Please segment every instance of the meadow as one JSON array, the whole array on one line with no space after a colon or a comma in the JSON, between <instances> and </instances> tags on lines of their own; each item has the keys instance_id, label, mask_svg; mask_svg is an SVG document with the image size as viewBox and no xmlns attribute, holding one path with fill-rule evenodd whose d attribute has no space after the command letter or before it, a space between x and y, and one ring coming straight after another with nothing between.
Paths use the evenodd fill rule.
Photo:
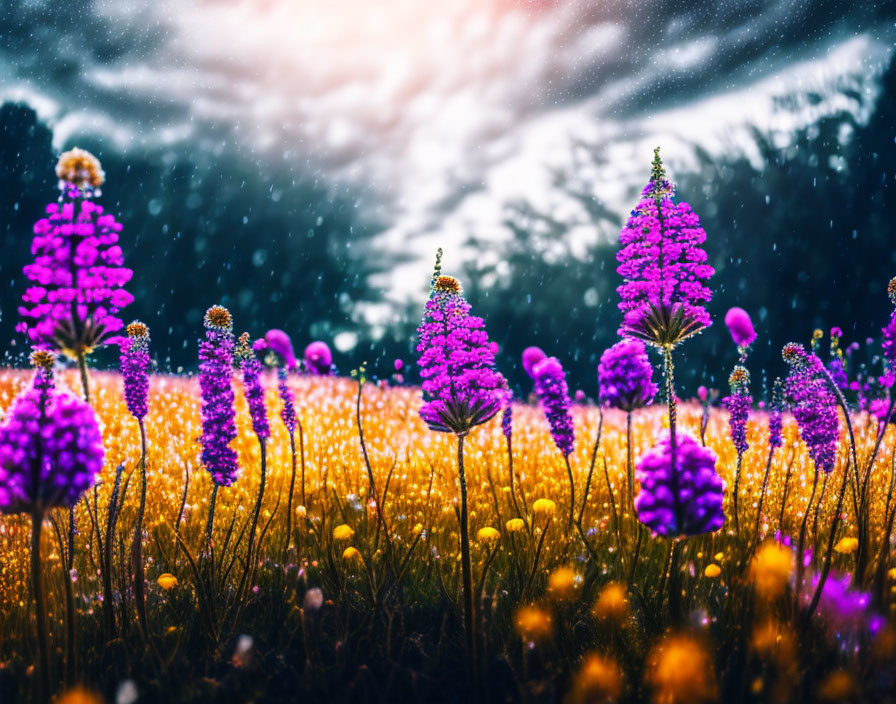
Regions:
<instances>
[{"instance_id":1,"label":"meadow","mask_svg":"<svg viewBox=\"0 0 896 704\"><path fill-rule=\"evenodd\" d=\"M680 346L710 324L703 230L686 204L676 204L657 153L648 186L620 239L622 339L603 354L592 389L570 395L561 361L532 346L520 360L532 383L513 394L497 369L502 358L453 277L443 275L437 257L413 366L397 360L388 378L369 378L363 364L345 376L333 370L325 342L313 342L298 360L285 332L234 336L235 321L221 305L209 308L198 349L199 374L152 374L150 328L137 321L125 327L115 316L129 304L117 223L92 207L101 171L85 152L60 160L61 199L38 224L21 329L32 343L32 370L0 369L0 701L66 702L517 701L701 703L891 701L896 691L896 570L892 556L896 446L890 390L896 354L896 314L864 358L857 343L841 348L842 330L808 332L807 346L789 343L782 352L791 372L758 401L751 394L748 352L756 337L748 313L733 308L724 318L733 343L729 396L705 387L683 390L674 381L675 362L688 363ZM120 345L121 372L91 370L88 356L101 344ZM666 389L653 382L659 367Z\"/></svg>"}]
</instances>

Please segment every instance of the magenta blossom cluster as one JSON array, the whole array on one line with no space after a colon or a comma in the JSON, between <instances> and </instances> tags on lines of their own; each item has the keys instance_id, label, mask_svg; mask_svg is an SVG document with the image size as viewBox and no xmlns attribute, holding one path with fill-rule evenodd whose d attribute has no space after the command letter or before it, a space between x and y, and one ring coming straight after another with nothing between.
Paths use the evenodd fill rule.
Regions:
<instances>
[{"instance_id":1,"label":"magenta blossom cluster","mask_svg":"<svg viewBox=\"0 0 896 704\"><path fill-rule=\"evenodd\" d=\"M419 338L416 349L420 356L418 361L426 401L420 411L421 418L435 431L463 434L475 426L490 420L500 411L504 401L506 381L495 369L494 353L481 318L470 315L470 305L464 298L458 280L448 276L439 276L435 281L430 299L426 303L424 318L417 331Z\"/></svg>"},{"instance_id":2,"label":"magenta blossom cluster","mask_svg":"<svg viewBox=\"0 0 896 704\"><path fill-rule=\"evenodd\" d=\"M328 345L322 341L316 341L309 344L306 348L304 354L304 358L305 368L308 373L315 375L329 375L332 370L332 354Z\"/></svg>"},{"instance_id":3,"label":"magenta blossom cluster","mask_svg":"<svg viewBox=\"0 0 896 704\"><path fill-rule=\"evenodd\" d=\"M248 333L240 337L239 359L244 390L254 431L260 441L270 437L270 428L266 413L265 402L265 392L261 382L262 364L256 356L256 350L263 349L264 340L260 341L262 345L249 346L248 341Z\"/></svg>"},{"instance_id":4,"label":"magenta blossom cluster","mask_svg":"<svg viewBox=\"0 0 896 704\"><path fill-rule=\"evenodd\" d=\"M104 213L103 208L89 200L77 198L72 201L49 204L46 209L47 216L34 224L34 236L31 249L34 261L23 268L24 275L33 284L25 291L19 313L22 318L17 330L26 333L35 346L58 349L73 358L88 354L97 346L118 340L113 336L124 327L117 313L133 301L133 296L123 288L131 279L132 271L124 266L123 252L118 242L122 227L111 214Z\"/></svg>"},{"instance_id":5,"label":"magenta blossom cluster","mask_svg":"<svg viewBox=\"0 0 896 704\"><path fill-rule=\"evenodd\" d=\"M839 424L837 412L837 400L827 381L827 373L822 362L814 353L809 353L798 343L789 343L783 348L782 355L790 367L790 373L784 383L785 394L799 428L801 437L806 444L816 468L829 473L834 469L839 438Z\"/></svg>"},{"instance_id":6,"label":"magenta blossom cluster","mask_svg":"<svg viewBox=\"0 0 896 704\"><path fill-rule=\"evenodd\" d=\"M671 537L702 534L716 531L723 526L725 518L723 507L723 483L716 470L716 455L708 448L702 447L692 436L677 434L674 452L674 465L672 447L668 436L639 460L635 473L642 489L634 502L639 520L659 535Z\"/></svg>"},{"instance_id":7,"label":"magenta blossom cluster","mask_svg":"<svg viewBox=\"0 0 896 704\"><path fill-rule=\"evenodd\" d=\"M267 347L278 355L287 369L295 369L297 364L291 340L288 334L282 330L278 329L271 329L265 335L264 339Z\"/></svg>"},{"instance_id":8,"label":"magenta blossom cluster","mask_svg":"<svg viewBox=\"0 0 896 704\"><path fill-rule=\"evenodd\" d=\"M598 366L599 398L601 403L628 412L647 406L652 402L657 392L657 386L652 380L653 369L648 358L644 344L641 340L623 339L603 352Z\"/></svg>"},{"instance_id":9,"label":"magenta blossom cluster","mask_svg":"<svg viewBox=\"0 0 896 704\"><path fill-rule=\"evenodd\" d=\"M199 344L199 359L202 430L200 441L202 446L201 461L217 485L229 486L236 480L239 469L237 454L230 445L237 435L235 423L234 394L232 386L232 370L234 362L235 346L230 313L222 306L214 306L205 314L205 339Z\"/></svg>"},{"instance_id":10,"label":"magenta blossom cluster","mask_svg":"<svg viewBox=\"0 0 896 704\"><path fill-rule=\"evenodd\" d=\"M725 314L725 323L737 348L745 349L749 347L755 340L757 336L749 314L743 309L739 307L733 307Z\"/></svg>"},{"instance_id":11,"label":"magenta blossom cluster","mask_svg":"<svg viewBox=\"0 0 896 704\"><path fill-rule=\"evenodd\" d=\"M894 310L886 326L882 327L882 349L883 355L889 364L891 369L896 367L896 310Z\"/></svg>"},{"instance_id":12,"label":"magenta blossom cluster","mask_svg":"<svg viewBox=\"0 0 896 704\"><path fill-rule=\"evenodd\" d=\"M559 450L567 457L573 452L575 440L573 421L570 411L571 404L565 372L559 360L554 357L547 357L533 367L533 373L535 393L549 423L552 437Z\"/></svg>"},{"instance_id":13,"label":"magenta blossom cluster","mask_svg":"<svg viewBox=\"0 0 896 704\"><path fill-rule=\"evenodd\" d=\"M538 346L530 346L523 350L521 359L523 368L527 375L531 378L534 376L533 371L535 366L540 362L546 358L546 354Z\"/></svg>"},{"instance_id":14,"label":"magenta blossom cluster","mask_svg":"<svg viewBox=\"0 0 896 704\"><path fill-rule=\"evenodd\" d=\"M73 507L87 490L95 484L104 462L104 450L97 419L91 407L84 401L68 393L55 391L49 374L39 370L35 385L17 398L0 429L0 510L4 513L42 513L56 507Z\"/></svg>"},{"instance_id":15,"label":"magenta blossom cluster","mask_svg":"<svg viewBox=\"0 0 896 704\"><path fill-rule=\"evenodd\" d=\"M674 345L711 324L709 313L704 306L711 298L711 291L705 284L715 271L707 262L707 255L702 246L707 238L697 216L687 203L676 203L673 198L673 188L665 178L665 173L657 151L650 181L620 234L617 271L625 281L617 289L620 299L619 307L625 316L619 332L622 336L639 338L651 344L663 347Z\"/></svg>"},{"instance_id":16,"label":"magenta blossom cluster","mask_svg":"<svg viewBox=\"0 0 896 704\"><path fill-rule=\"evenodd\" d=\"M138 321L134 321L127 327L128 337L121 342L120 369L124 387L124 394L127 407L132 416L141 421L148 413L148 390L149 386L148 373L150 365L149 344L149 332L146 326Z\"/></svg>"}]
</instances>

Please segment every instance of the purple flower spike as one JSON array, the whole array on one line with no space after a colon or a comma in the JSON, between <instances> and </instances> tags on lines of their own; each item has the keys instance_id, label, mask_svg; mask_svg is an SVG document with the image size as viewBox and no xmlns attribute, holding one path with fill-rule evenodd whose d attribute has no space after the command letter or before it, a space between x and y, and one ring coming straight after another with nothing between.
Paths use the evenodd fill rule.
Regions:
<instances>
[{"instance_id":1,"label":"purple flower spike","mask_svg":"<svg viewBox=\"0 0 896 704\"><path fill-rule=\"evenodd\" d=\"M149 347L150 340L148 327L140 321L134 321L127 326L127 337L121 344L120 369L124 385L124 393L127 407L132 416L141 421L148 413L148 389L149 385L148 372L150 364Z\"/></svg>"},{"instance_id":2,"label":"purple flower spike","mask_svg":"<svg viewBox=\"0 0 896 704\"><path fill-rule=\"evenodd\" d=\"M739 307L733 307L726 313L725 322L735 344L740 348L747 348L756 340L756 333L749 315L745 310Z\"/></svg>"},{"instance_id":3,"label":"purple flower spike","mask_svg":"<svg viewBox=\"0 0 896 704\"><path fill-rule=\"evenodd\" d=\"M839 422L837 412L837 400L826 380L826 372L820 359L813 353L808 353L800 344L790 343L783 348L782 357L790 365L791 371L784 383L785 394L799 428L801 437L806 444L816 468L830 473L834 468L839 437Z\"/></svg>"},{"instance_id":4,"label":"purple flower spike","mask_svg":"<svg viewBox=\"0 0 896 704\"><path fill-rule=\"evenodd\" d=\"M648 358L644 344L639 340L629 340L625 339L615 344L602 354L598 368L598 377L601 403L629 412L636 410L650 404L656 395L657 387L652 381L653 369Z\"/></svg>"},{"instance_id":5,"label":"purple flower spike","mask_svg":"<svg viewBox=\"0 0 896 704\"><path fill-rule=\"evenodd\" d=\"M482 319L470 315L470 305L463 296L459 281L451 276L439 276L434 283L431 298L427 301L423 320L417 331L419 336L417 349L426 402L420 410L420 416L433 431L464 434L474 427L491 419L500 411L505 397L505 379L495 369L494 354L490 347Z\"/></svg>"},{"instance_id":6,"label":"purple flower spike","mask_svg":"<svg viewBox=\"0 0 896 704\"><path fill-rule=\"evenodd\" d=\"M281 418L285 426L290 433L294 432L297 426L297 417L295 409L293 392L288 385L286 369L278 368L277 372L278 378L278 390L282 405Z\"/></svg>"},{"instance_id":7,"label":"purple flower spike","mask_svg":"<svg viewBox=\"0 0 896 704\"><path fill-rule=\"evenodd\" d=\"M98 161L84 150L73 150L62 155L57 168L63 193L60 203L50 203L46 209L47 216L35 223L31 250L35 260L23 268L24 275L32 284L24 293L19 313L22 319L16 330L26 333L33 345L60 350L73 359L89 354L99 345L121 342L114 334L122 329L123 323L116 315L133 301L133 296L122 288L130 281L133 272L124 266L123 252L118 242L122 226L91 199L104 178Z\"/></svg>"},{"instance_id":8,"label":"purple flower spike","mask_svg":"<svg viewBox=\"0 0 896 704\"><path fill-rule=\"evenodd\" d=\"M771 410L769 417L769 443L770 447L775 448L782 446L783 442L782 429L783 431L783 418L782 414L781 403L783 392L783 384L779 378L775 380L772 398Z\"/></svg>"},{"instance_id":9,"label":"purple flower spike","mask_svg":"<svg viewBox=\"0 0 896 704\"><path fill-rule=\"evenodd\" d=\"M200 440L202 446L201 461L217 485L229 486L236 480L239 469L237 454L229 445L237 436L235 421L234 402L235 398L232 386L232 374L235 346L232 330L232 319L228 310L221 306L214 306L207 311L205 318L205 340L200 342L199 359L202 425L202 434Z\"/></svg>"},{"instance_id":10,"label":"purple flower spike","mask_svg":"<svg viewBox=\"0 0 896 704\"><path fill-rule=\"evenodd\" d=\"M535 392L549 422L553 439L559 450L566 456L570 455L574 449L574 432L573 421L569 411L571 405L565 373L560 362L554 357L546 357L534 367L533 372L535 384Z\"/></svg>"},{"instance_id":11,"label":"purple flower spike","mask_svg":"<svg viewBox=\"0 0 896 704\"><path fill-rule=\"evenodd\" d=\"M249 344L249 333L244 333L240 338L239 356L245 396L247 401L254 431L260 440L270 437L270 430L265 407L265 392L260 379L263 366L256 356L253 346Z\"/></svg>"},{"instance_id":12,"label":"purple flower spike","mask_svg":"<svg viewBox=\"0 0 896 704\"><path fill-rule=\"evenodd\" d=\"M894 310L887 324L882 330L883 335L882 340L882 349L884 357L888 362L891 368L896 368L896 310Z\"/></svg>"},{"instance_id":13,"label":"purple flower spike","mask_svg":"<svg viewBox=\"0 0 896 704\"><path fill-rule=\"evenodd\" d=\"M731 394L722 401L729 414L730 435L734 446L739 455L744 454L748 448L746 433L747 423L752 403L752 398L749 392L750 377L748 372L743 366L737 365L728 379L731 389Z\"/></svg>"},{"instance_id":14,"label":"purple flower spike","mask_svg":"<svg viewBox=\"0 0 896 704\"><path fill-rule=\"evenodd\" d=\"M709 533L721 528L725 519L723 507L723 483L716 470L716 455L688 435L678 434L676 438L675 467L672 467L670 441L668 436L638 461L636 475L642 488L635 501L635 507L640 521L659 535L671 537Z\"/></svg>"},{"instance_id":15,"label":"purple flower spike","mask_svg":"<svg viewBox=\"0 0 896 704\"><path fill-rule=\"evenodd\" d=\"M58 393L53 389L51 376L43 371L38 371L38 383L18 397L9 412L5 424L0 427L0 513L43 512L56 507L71 507L77 503L85 491L95 484L104 462L104 450L96 416L88 403L67 393Z\"/></svg>"},{"instance_id":16,"label":"purple flower spike","mask_svg":"<svg viewBox=\"0 0 896 704\"><path fill-rule=\"evenodd\" d=\"M290 337L287 333L279 329L271 329L266 333L265 338L268 348L272 350L280 356L287 369L296 369L297 363Z\"/></svg>"},{"instance_id":17,"label":"purple flower spike","mask_svg":"<svg viewBox=\"0 0 896 704\"><path fill-rule=\"evenodd\" d=\"M707 238L697 216L687 203L674 203L673 186L667 181L657 147L650 181L642 193L642 197L620 234L617 271L625 281L617 290L621 300L618 306L625 316L619 332L623 336L637 338L655 346L668 348L701 331L712 323L704 306L711 298L711 291L705 284L715 271L707 262L707 255L702 246Z\"/></svg>"},{"instance_id":18,"label":"purple flower spike","mask_svg":"<svg viewBox=\"0 0 896 704\"><path fill-rule=\"evenodd\" d=\"M506 400L502 416L502 433L509 441L512 437L513 418L512 405L512 393L507 393Z\"/></svg>"},{"instance_id":19,"label":"purple flower spike","mask_svg":"<svg viewBox=\"0 0 896 704\"><path fill-rule=\"evenodd\" d=\"M305 349L304 358L306 370L311 374L324 376L331 374L332 358L332 354L328 345L322 341L316 341L309 344Z\"/></svg>"},{"instance_id":20,"label":"purple flower spike","mask_svg":"<svg viewBox=\"0 0 896 704\"><path fill-rule=\"evenodd\" d=\"M530 346L525 349L522 354L522 365L527 375L531 378L533 378L533 371L535 366L540 362L546 358L546 354L538 347L534 346Z\"/></svg>"}]
</instances>

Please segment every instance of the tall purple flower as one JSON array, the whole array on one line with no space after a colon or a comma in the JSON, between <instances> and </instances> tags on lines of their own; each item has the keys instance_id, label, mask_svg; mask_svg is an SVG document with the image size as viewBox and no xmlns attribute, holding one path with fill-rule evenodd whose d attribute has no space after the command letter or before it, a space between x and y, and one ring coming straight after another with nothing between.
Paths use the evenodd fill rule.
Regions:
<instances>
[{"instance_id":1,"label":"tall purple flower","mask_svg":"<svg viewBox=\"0 0 896 704\"><path fill-rule=\"evenodd\" d=\"M270 429L265 407L265 392L260 379L263 366L255 354L255 349L249 343L249 336L246 332L240 337L238 354L239 358L244 390L254 431L260 441L270 437Z\"/></svg>"},{"instance_id":2,"label":"tall purple flower","mask_svg":"<svg viewBox=\"0 0 896 704\"><path fill-rule=\"evenodd\" d=\"M323 376L331 374L332 360L332 354L328 345L322 341L316 341L311 343L306 347L304 355L305 368L310 374Z\"/></svg>"},{"instance_id":3,"label":"tall purple flower","mask_svg":"<svg viewBox=\"0 0 896 704\"><path fill-rule=\"evenodd\" d=\"M282 368L278 368L277 372L278 378L278 390L282 405L281 414L281 418L285 426L291 434L295 431L297 424L297 417L294 403L294 395L288 384L287 371Z\"/></svg>"},{"instance_id":4,"label":"tall purple flower","mask_svg":"<svg viewBox=\"0 0 896 704\"><path fill-rule=\"evenodd\" d=\"M676 442L673 468L671 443L668 436L640 459L637 466L637 477L641 486L635 505L639 520L659 535L673 537L713 532L722 527L725 519L723 507L723 483L716 470L716 455L708 448L702 447L692 436L679 434Z\"/></svg>"},{"instance_id":5,"label":"tall purple flower","mask_svg":"<svg viewBox=\"0 0 896 704\"><path fill-rule=\"evenodd\" d=\"M513 421L512 402L512 393L507 393L506 400L502 416L501 427L502 425L502 433L508 441L512 438Z\"/></svg>"},{"instance_id":6,"label":"tall purple flower","mask_svg":"<svg viewBox=\"0 0 896 704\"><path fill-rule=\"evenodd\" d=\"M533 367L533 376L535 383L535 391L550 426L553 439L559 450L566 456L570 455L574 449L574 428L570 409L571 405L565 373L559 360L554 357L547 357Z\"/></svg>"},{"instance_id":7,"label":"tall purple flower","mask_svg":"<svg viewBox=\"0 0 896 704\"><path fill-rule=\"evenodd\" d=\"M17 398L0 429L0 510L4 513L28 513L41 515L52 508L74 506L86 490L93 486L104 462L104 450L96 416L87 403L69 393L54 391L51 375L39 369L35 385Z\"/></svg>"},{"instance_id":8,"label":"tall purple flower","mask_svg":"<svg viewBox=\"0 0 896 704\"><path fill-rule=\"evenodd\" d=\"M529 377L532 378L534 367L540 362L545 359L546 355L539 347L533 346L525 348L522 354L522 363L524 370Z\"/></svg>"},{"instance_id":9,"label":"tall purple flower","mask_svg":"<svg viewBox=\"0 0 896 704\"><path fill-rule=\"evenodd\" d=\"M729 425L732 442L739 455L744 454L748 448L746 433L747 422L752 403L752 398L749 392L749 386L750 378L749 373L742 365L737 365L730 376L729 381L732 393L723 400L725 407L729 412Z\"/></svg>"},{"instance_id":10,"label":"tall purple flower","mask_svg":"<svg viewBox=\"0 0 896 704\"><path fill-rule=\"evenodd\" d=\"M769 419L769 444L771 448L776 448L782 446L783 442L783 418L781 406L781 397L783 393L783 384L779 378L775 380Z\"/></svg>"},{"instance_id":11,"label":"tall purple flower","mask_svg":"<svg viewBox=\"0 0 896 704\"><path fill-rule=\"evenodd\" d=\"M470 305L463 296L460 284L454 277L439 275L434 284L432 294L427 302L423 320L417 331L419 336L417 348L426 402L420 410L421 417L434 431L464 434L474 427L491 419L500 411L504 397L505 379L495 369L494 354L488 343L488 339L482 318L470 316Z\"/></svg>"},{"instance_id":12,"label":"tall purple flower","mask_svg":"<svg viewBox=\"0 0 896 704\"><path fill-rule=\"evenodd\" d=\"M707 237L698 218L687 203L677 203L673 200L674 188L667 179L657 147L650 181L643 191L641 200L633 211L621 233L617 272L623 277L624 283L616 289L621 299L619 307L625 316L619 332L622 336L638 338L652 345L669 348L710 325L712 320L704 306L711 298L711 290L704 284L714 272L702 247Z\"/></svg>"},{"instance_id":13,"label":"tall purple flower","mask_svg":"<svg viewBox=\"0 0 896 704\"><path fill-rule=\"evenodd\" d=\"M801 436L817 469L830 473L834 468L839 437L839 425L837 411L837 401L825 378L826 373L822 361L813 353L809 353L798 343L789 343L783 348L782 355L790 367L790 373L784 382L786 398L797 421Z\"/></svg>"},{"instance_id":14,"label":"tall purple flower","mask_svg":"<svg viewBox=\"0 0 896 704\"><path fill-rule=\"evenodd\" d=\"M205 339L199 345L201 407L202 415L201 462L212 477L216 485L230 486L236 479L239 468L237 454L229 445L237 437L234 406L235 397L232 386L232 371L235 347L232 329L232 319L228 310L221 306L212 306L205 315Z\"/></svg>"},{"instance_id":15,"label":"tall purple flower","mask_svg":"<svg viewBox=\"0 0 896 704\"><path fill-rule=\"evenodd\" d=\"M148 327L143 323L138 321L134 321L127 326L127 338L121 343L120 368L124 386L124 392L126 404L129 411L134 418L141 420L145 417L148 411L148 372L150 364L149 345L150 340Z\"/></svg>"},{"instance_id":16,"label":"tall purple flower","mask_svg":"<svg viewBox=\"0 0 896 704\"><path fill-rule=\"evenodd\" d=\"M652 380L653 370L648 358L644 344L639 340L623 339L603 352L598 366L599 396L601 403L629 412L636 410L650 404L656 395L657 387Z\"/></svg>"},{"instance_id":17,"label":"tall purple flower","mask_svg":"<svg viewBox=\"0 0 896 704\"><path fill-rule=\"evenodd\" d=\"M62 193L59 203L50 203L46 209L46 217L35 223L31 250L35 260L23 268L24 275L33 284L25 291L19 313L23 320L17 327L36 346L60 350L71 358L81 360L99 345L118 341L114 336L124 326L117 313L133 301L133 296L122 288L131 280L132 271L124 266L123 252L118 242L122 226L92 200L104 178L99 162L89 153L76 149L62 155L57 166Z\"/></svg>"}]
</instances>

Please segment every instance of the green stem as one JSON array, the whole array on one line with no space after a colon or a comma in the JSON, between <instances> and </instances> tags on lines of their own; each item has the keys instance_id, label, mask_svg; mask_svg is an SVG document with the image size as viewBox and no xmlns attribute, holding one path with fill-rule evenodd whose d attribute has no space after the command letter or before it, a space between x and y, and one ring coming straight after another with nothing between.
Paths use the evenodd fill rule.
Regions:
<instances>
[{"instance_id":1,"label":"green stem","mask_svg":"<svg viewBox=\"0 0 896 704\"><path fill-rule=\"evenodd\" d=\"M78 364L80 372L81 382L84 399L88 404L90 401L89 387L88 370L87 372L86 356L83 351L79 351L77 357Z\"/></svg>"},{"instance_id":2,"label":"green stem","mask_svg":"<svg viewBox=\"0 0 896 704\"><path fill-rule=\"evenodd\" d=\"M564 454L564 460L566 465L570 487L570 504L569 513L568 532L572 531L575 507L575 490L573 474L572 472L568 454Z\"/></svg>"},{"instance_id":3,"label":"green stem","mask_svg":"<svg viewBox=\"0 0 896 704\"><path fill-rule=\"evenodd\" d=\"M473 692L478 692L477 660L475 647L476 643L474 626L475 622L470 543L469 539L468 524L467 490L463 458L464 434L458 436L458 465L461 494L460 529L463 598L464 604L464 618L467 653L471 668Z\"/></svg>"},{"instance_id":4,"label":"green stem","mask_svg":"<svg viewBox=\"0 0 896 704\"><path fill-rule=\"evenodd\" d=\"M633 459L632 436L632 412L628 411L626 421L626 460L627 482L628 493L627 496L627 507L634 515L634 476Z\"/></svg>"},{"instance_id":5,"label":"green stem","mask_svg":"<svg viewBox=\"0 0 896 704\"><path fill-rule=\"evenodd\" d=\"M733 490L733 513L735 528L735 535L739 534L739 513L738 509L739 497L739 488L742 466L742 453L738 452L736 466L735 480Z\"/></svg>"},{"instance_id":6,"label":"green stem","mask_svg":"<svg viewBox=\"0 0 896 704\"><path fill-rule=\"evenodd\" d=\"M295 435L294 430L289 432L290 441L291 463L291 470L287 509L287 517L285 541L283 550L284 562L285 562L292 536L292 510L293 498L296 475L296 452Z\"/></svg>"},{"instance_id":7,"label":"green stem","mask_svg":"<svg viewBox=\"0 0 896 704\"><path fill-rule=\"evenodd\" d=\"M142 419L138 419L141 440L140 479L140 496L132 548L132 566L134 581L134 592L139 625L144 638L149 639L149 634L145 600L145 575L143 557L143 524L146 500L146 485L147 441L145 427Z\"/></svg>"},{"instance_id":8,"label":"green stem","mask_svg":"<svg viewBox=\"0 0 896 704\"><path fill-rule=\"evenodd\" d=\"M663 348L664 356L664 373L666 385L670 439L670 463L673 470L670 474L670 487L673 498L674 513L676 529L680 531L683 519L678 486L676 425L677 417L677 406L674 388L674 366L672 356L672 345L667 345Z\"/></svg>"},{"instance_id":9,"label":"green stem","mask_svg":"<svg viewBox=\"0 0 896 704\"><path fill-rule=\"evenodd\" d=\"M796 577L794 590L795 606L795 613L799 612L799 604L804 561L803 555L804 551L808 519L817 488L819 472L816 470L813 475L813 483L811 493L804 514L801 525L796 556L797 563L796 570Z\"/></svg>"},{"instance_id":10,"label":"green stem","mask_svg":"<svg viewBox=\"0 0 896 704\"><path fill-rule=\"evenodd\" d=\"M43 517L43 511L35 509L31 516L32 522L31 549L31 577L33 594L35 605L38 648L38 674L35 680L35 701L41 703L48 700L50 692L49 651L48 623L40 553L40 545Z\"/></svg>"},{"instance_id":11,"label":"green stem","mask_svg":"<svg viewBox=\"0 0 896 704\"><path fill-rule=\"evenodd\" d=\"M767 463L764 474L757 510L756 522L754 534L755 538L754 538L758 543L759 537L759 530L763 505L767 491L768 481L775 448L774 446L770 447Z\"/></svg>"}]
</instances>

